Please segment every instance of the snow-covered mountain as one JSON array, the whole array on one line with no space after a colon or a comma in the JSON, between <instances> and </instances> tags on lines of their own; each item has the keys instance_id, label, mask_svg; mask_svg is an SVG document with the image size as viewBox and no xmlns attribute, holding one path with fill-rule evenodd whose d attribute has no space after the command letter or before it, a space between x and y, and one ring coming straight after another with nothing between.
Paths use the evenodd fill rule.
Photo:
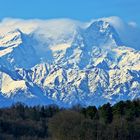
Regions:
<instances>
[{"instance_id":1,"label":"snow-covered mountain","mask_svg":"<svg viewBox=\"0 0 140 140\"><path fill-rule=\"evenodd\" d=\"M62 106L70 106L75 104L90 105L100 105L107 102L114 103L119 101L128 99L132 100L140 97L140 42L138 36L140 32L139 28L129 23L125 23L117 17L111 17L109 18L103 18L84 23L68 19L52 20L45 21L39 20L4 19L0 24L0 106L8 106L16 102L22 102L29 105L35 105L40 104L44 105L51 104L56 104Z\"/></svg>"}]
</instances>

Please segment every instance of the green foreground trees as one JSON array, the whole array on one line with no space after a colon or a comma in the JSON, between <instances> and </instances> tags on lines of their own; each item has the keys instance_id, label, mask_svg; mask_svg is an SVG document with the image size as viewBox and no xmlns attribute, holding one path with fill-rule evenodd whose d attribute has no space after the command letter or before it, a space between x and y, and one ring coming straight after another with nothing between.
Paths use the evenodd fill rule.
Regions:
<instances>
[{"instance_id":1,"label":"green foreground trees","mask_svg":"<svg viewBox=\"0 0 140 140\"><path fill-rule=\"evenodd\" d=\"M84 107L76 106L72 108L68 109L59 108L55 105L47 106L43 106L29 107L19 103L9 108L0 109L0 140L140 140L140 103L139 99L134 101L122 101L112 106L108 103L98 108L94 106Z\"/></svg>"}]
</instances>

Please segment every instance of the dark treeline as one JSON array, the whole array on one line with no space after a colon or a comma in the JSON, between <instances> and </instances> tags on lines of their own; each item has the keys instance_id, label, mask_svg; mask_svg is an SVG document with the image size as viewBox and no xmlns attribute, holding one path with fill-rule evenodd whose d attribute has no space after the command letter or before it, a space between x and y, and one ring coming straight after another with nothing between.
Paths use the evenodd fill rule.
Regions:
<instances>
[{"instance_id":1,"label":"dark treeline","mask_svg":"<svg viewBox=\"0 0 140 140\"><path fill-rule=\"evenodd\" d=\"M55 105L45 106L28 107L28 106L18 103L9 108L0 109L0 140L140 140L140 100L136 100L134 101L121 101L113 106L108 103L98 108L91 106L84 108L79 105L75 106L70 109L61 109Z\"/></svg>"}]
</instances>

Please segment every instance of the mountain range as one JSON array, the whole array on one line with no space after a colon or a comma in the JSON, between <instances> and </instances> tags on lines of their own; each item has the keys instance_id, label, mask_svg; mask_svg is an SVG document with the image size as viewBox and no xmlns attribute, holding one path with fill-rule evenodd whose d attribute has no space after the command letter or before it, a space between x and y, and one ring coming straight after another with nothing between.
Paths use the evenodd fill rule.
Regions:
<instances>
[{"instance_id":1,"label":"mountain range","mask_svg":"<svg viewBox=\"0 0 140 140\"><path fill-rule=\"evenodd\" d=\"M90 22L82 22L74 20L66 19L40 20L33 20L13 19L7 18L0 22L0 107L10 106L12 103L21 102L31 106L38 105L43 105L56 104L60 106L67 107L77 104L80 104L84 106L94 105L98 106L108 102L113 104L121 100L132 100L140 97L140 40L139 42L140 31L139 27L135 24L131 22L127 23L118 17L111 17L107 18L103 18L91 20Z\"/></svg>"}]
</instances>

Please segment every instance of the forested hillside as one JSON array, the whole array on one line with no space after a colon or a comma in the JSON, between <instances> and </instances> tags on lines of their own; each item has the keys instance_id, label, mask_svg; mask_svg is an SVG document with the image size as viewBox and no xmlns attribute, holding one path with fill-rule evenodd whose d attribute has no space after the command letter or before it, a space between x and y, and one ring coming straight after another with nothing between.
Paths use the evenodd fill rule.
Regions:
<instances>
[{"instance_id":1,"label":"forested hillside","mask_svg":"<svg viewBox=\"0 0 140 140\"><path fill-rule=\"evenodd\" d=\"M4 108L0 109L0 140L140 140L140 100L133 101L122 101L112 106L109 103L97 108L94 106L90 106L85 108L78 105L73 107L69 109L60 108L54 105L47 106L43 106L29 107L25 105L19 103L9 108Z\"/></svg>"}]
</instances>

